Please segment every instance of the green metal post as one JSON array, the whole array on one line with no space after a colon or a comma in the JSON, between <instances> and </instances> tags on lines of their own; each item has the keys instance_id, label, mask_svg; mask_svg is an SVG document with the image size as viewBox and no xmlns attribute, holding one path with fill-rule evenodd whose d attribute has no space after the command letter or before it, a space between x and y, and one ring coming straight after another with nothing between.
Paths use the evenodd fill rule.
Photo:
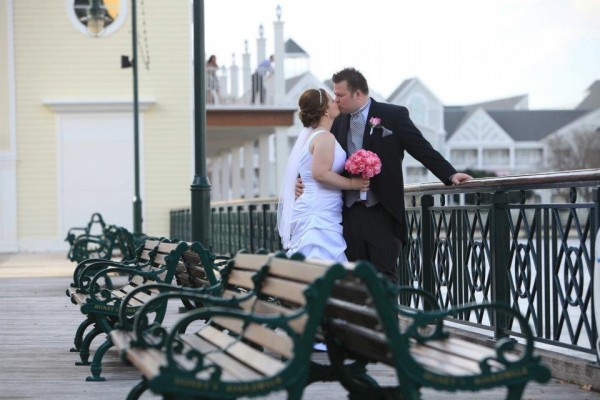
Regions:
<instances>
[{"instance_id":1,"label":"green metal post","mask_svg":"<svg viewBox=\"0 0 600 400\"><path fill-rule=\"evenodd\" d=\"M204 56L205 52L204 33L204 0L194 0L193 7L194 66L194 110L195 132L195 174L191 189L192 236L192 241L200 241L206 247L211 245L209 237L210 233L210 183L207 175L206 160L206 128L205 69Z\"/></svg>"},{"instance_id":2,"label":"green metal post","mask_svg":"<svg viewBox=\"0 0 600 400\"><path fill-rule=\"evenodd\" d=\"M134 175L135 189L133 201L133 228L134 234L142 234L142 200L140 194L139 150L139 105L138 90L137 45L137 33L136 10L136 0L132 0L132 58L131 62L133 74L133 106L134 128Z\"/></svg>"},{"instance_id":3,"label":"green metal post","mask_svg":"<svg viewBox=\"0 0 600 400\"><path fill-rule=\"evenodd\" d=\"M509 270L510 272L510 224L508 216L508 196L506 192L495 192L492 201L490 236L491 266L492 281L491 285L492 297L492 301L501 303L507 306L511 306L510 301ZM507 335L503 332L509 328L509 321L506 315L494 312L493 318L494 338L498 339Z\"/></svg>"},{"instance_id":4,"label":"green metal post","mask_svg":"<svg viewBox=\"0 0 600 400\"><path fill-rule=\"evenodd\" d=\"M434 233L433 224L434 224L430 208L434 206L434 197L431 195L425 195L421 197L421 237L422 259L422 275L423 289L428 292L437 297L433 274L434 264L433 260L434 250ZM432 305L425 303L423 307L427 310L432 309Z\"/></svg>"}]
</instances>

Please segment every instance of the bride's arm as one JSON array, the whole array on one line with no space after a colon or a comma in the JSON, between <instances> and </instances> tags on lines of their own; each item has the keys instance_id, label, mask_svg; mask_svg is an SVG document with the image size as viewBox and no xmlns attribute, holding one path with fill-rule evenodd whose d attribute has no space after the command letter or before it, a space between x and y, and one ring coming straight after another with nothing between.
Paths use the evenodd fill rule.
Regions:
<instances>
[{"instance_id":1,"label":"bride's arm","mask_svg":"<svg viewBox=\"0 0 600 400\"><path fill-rule=\"evenodd\" d=\"M312 142L309 149L313 155L311 167L311 171L314 179L320 183L340 189L368 190L370 180L359 177L344 177L331 170L333 162L335 149L335 137L330 133L322 133L315 137Z\"/></svg>"}]
</instances>

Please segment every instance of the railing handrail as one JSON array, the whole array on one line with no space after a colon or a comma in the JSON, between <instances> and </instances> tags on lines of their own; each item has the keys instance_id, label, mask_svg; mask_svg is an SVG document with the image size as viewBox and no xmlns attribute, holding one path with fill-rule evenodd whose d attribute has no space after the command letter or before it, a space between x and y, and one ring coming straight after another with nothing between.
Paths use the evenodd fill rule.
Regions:
<instances>
[{"instance_id":1,"label":"railing handrail","mask_svg":"<svg viewBox=\"0 0 600 400\"><path fill-rule=\"evenodd\" d=\"M415 184L409 184L404 186L404 193L408 195L439 193L449 194L459 192L464 193L468 192L470 193L483 190L488 191L496 191L501 190L505 191L520 190L535 188L537 189L558 187L575 186L579 187L594 184L600 185L600 169L588 169L584 170L578 170L506 176L502 177L477 178L459 185L447 186L438 182L430 182Z\"/></svg>"},{"instance_id":2,"label":"railing handrail","mask_svg":"<svg viewBox=\"0 0 600 400\"><path fill-rule=\"evenodd\" d=\"M243 199L237 199L233 200L219 201L211 202L211 208L234 206L259 205L267 203L276 203L279 199L276 197L258 197L260 198L247 199L249 200Z\"/></svg>"}]
</instances>

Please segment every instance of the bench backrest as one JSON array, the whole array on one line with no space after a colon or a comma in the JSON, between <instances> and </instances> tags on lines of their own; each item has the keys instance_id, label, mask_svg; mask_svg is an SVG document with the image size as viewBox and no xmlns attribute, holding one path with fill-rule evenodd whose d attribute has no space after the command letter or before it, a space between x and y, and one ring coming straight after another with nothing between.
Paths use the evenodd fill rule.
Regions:
<instances>
[{"instance_id":1,"label":"bench backrest","mask_svg":"<svg viewBox=\"0 0 600 400\"><path fill-rule=\"evenodd\" d=\"M380 318L373 304L372 297L364 283L352 274L355 266L351 264L347 266L349 274L335 285L331 296L327 303L325 314L326 321L325 328L325 335L332 338L344 348L349 349L356 354L369 360L390 364L391 356Z\"/></svg>"},{"instance_id":2,"label":"bench backrest","mask_svg":"<svg viewBox=\"0 0 600 400\"><path fill-rule=\"evenodd\" d=\"M215 263L216 256L211 251L207 249L199 242L189 243L189 248L182 256L182 261L178 266L175 273L175 278L179 286L190 288L204 288L213 286L218 284L221 278L219 268L221 267Z\"/></svg>"},{"instance_id":3,"label":"bench backrest","mask_svg":"<svg viewBox=\"0 0 600 400\"><path fill-rule=\"evenodd\" d=\"M159 242L157 246L147 254L151 257L151 261L139 270L145 274L138 274L132 273L132 276L128 283L122 287L112 290L111 294L113 298L122 299L134 289L144 285L149 281L170 284L175 274L176 267L181 261L181 255L187 248L187 244L182 242L181 243L164 240ZM135 306L144 304L148 297L158 293L159 289L150 289L147 291L138 293L135 299L130 302L130 306Z\"/></svg>"}]
</instances>

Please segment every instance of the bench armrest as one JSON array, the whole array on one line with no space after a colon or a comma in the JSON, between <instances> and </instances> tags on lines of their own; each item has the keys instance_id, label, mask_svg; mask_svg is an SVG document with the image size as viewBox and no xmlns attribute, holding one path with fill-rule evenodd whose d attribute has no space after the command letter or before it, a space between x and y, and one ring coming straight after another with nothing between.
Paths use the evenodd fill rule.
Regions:
<instances>
[{"instance_id":1,"label":"bench armrest","mask_svg":"<svg viewBox=\"0 0 600 400\"><path fill-rule=\"evenodd\" d=\"M101 279L105 279L109 273L126 273L130 275L130 279L134 276L140 276L146 279L149 279L153 281L160 282L159 275L168 269L166 266L148 271L120 266L108 266L95 274L87 288L90 298L104 302L112 301L111 290L103 288L101 289L98 283Z\"/></svg>"},{"instance_id":2,"label":"bench armrest","mask_svg":"<svg viewBox=\"0 0 600 400\"><path fill-rule=\"evenodd\" d=\"M105 268L112 266L116 267L137 268L141 268L150 264L149 260L143 263L136 263L136 260L128 261L121 261L123 262L93 258L84 260L77 265L73 274L73 283L69 286L79 288L81 284L81 280L88 276L88 280L91 280L96 273Z\"/></svg>"},{"instance_id":3,"label":"bench armrest","mask_svg":"<svg viewBox=\"0 0 600 400\"><path fill-rule=\"evenodd\" d=\"M147 314L162 306L169 300L188 300L202 303L203 307L210 306L234 307L251 297L255 296L255 292L249 292L239 297L220 297L223 289L222 285L216 285L211 287L199 288L186 288L159 283L151 283L139 287L131 291L122 301L119 312L119 328L136 332L137 338L142 338L144 330L148 329L147 320L143 315ZM135 322L131 324L128 318L128 310L131 299L141 292L155 289L160 291L160 294L151 299L138 310L136 314Z\"/></svg>"},{"instance_id":4,"label":"bench armrest","mask_svg":"<svg viewBox=\"0 0 600 400\"><path fill-rule=\"evenodd\" d=\"M513 352L511 357L507 357L507 353L515 350L516 340L506 337L498 340L495 347L496 357L492 358L488 357L481 361L480 366L483 372L489 373L491 369L490 362L496 361L506 366L535 362L539 361L539 356L534 356L534 338L530 327L526 319L516 310L504 304L498 303L470 303L465 305L456 307L442 311L433 311L429 312L425 311L417 310L413 316L414 320L412 324L408 328L406 334L414 338L418 341L423 342L434 339L440 334L447 335L447 333L441 331L442 327L439 322L449 317L454 317L460 314L474 311L489 312L497 319L501 314L518 322L519 329L525 340L524 349L517 358ZM425 327L433 323L437 324L434 334L425 336L418 333Z\"/></svg>"},{"instance_id":5,"label":"bench armrest","mask_svg":"<svg viewBox=\"0 0 600 400\"><path fill-rule=\"evenodd\" d=\"M71 246L79 236L84 234L88 234L88 229L84 227L73 227L68 230L67 235L64 241L68 241Z\"/></svg>"}]
</instances>

